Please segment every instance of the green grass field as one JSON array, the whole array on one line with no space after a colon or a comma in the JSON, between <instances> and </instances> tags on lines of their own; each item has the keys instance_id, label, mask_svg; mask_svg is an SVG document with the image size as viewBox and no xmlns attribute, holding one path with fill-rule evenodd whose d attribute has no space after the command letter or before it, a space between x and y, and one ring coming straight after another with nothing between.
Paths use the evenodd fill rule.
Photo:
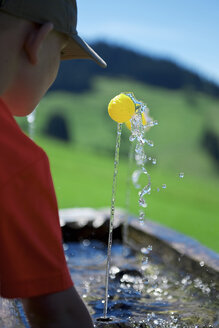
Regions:
<instances>
[{"instance_id":1,"label":"green grass field","mask_svg":"<svg viewBox=\"0 0 219 328\"><path fill-rule=\"evenodd\" d=\"M151 170L152 184L152 193L147 198L148 206L146 210L146 217L175 229L195 238L207 246L219 252L218 237L219 226L218 213L219 207L218 203L219 195L219 191L218 184L213 181L203 180L196 178L187 178L186 176L182 179L168 171L162 172L155 168ZM48 154L50 159L52 172L59 205L60 208L77 207L92 207L97 208L106 206L110 206L113 174L113 157L95 154L89 150L76 147L68 146L62 143L47 139L38 139L37 142L45 149ZM128 166L125 157L120 160L118 179L116 206L125 208L126 188ZM130 212L138 216L138 203L137 190L131 188ZM163 183L168 184L165 190L161 188ZM161 189L157 193L157 187Z\"/></svg>"},{"instance_id":2,"label":"green grass field","mask_svg":"<svg viewBox=\"0 0 219 328\"><path fill-rule=\"evenodd\" d=\"M137 99L146 102L151 112L151 116L159 122L158 126L151 129L148 134L148 138L153 140L156 145L152 148L148 148L148 154L157 158L157 165L147 167L152 179L152 192L147 201L146 216L150 219L161 223L195 238L207 246L219 252L219 243L218 239L219 227L219 175L212 160L201 144L204 131L208 128L214 131L219 131L219 101L211 97L186 90L175 91L156 88L131 81L99 78L94 81L92 91L80 95L60 92L50 93L43 99L37 111L36 122L36 140L47 152L49 156L59 205L60 208L71 207L97 207L110 206L112 185L116 124L109 117L107 113L107 104L112 97L123 91L133 91ZM123 130L116 205L120 207L125 207L126 186L128 165L127 154L129 146L129 132L124 126ZM55 113L60 113L66 118L71 138L70 143L64 143L43 137L42 133L48 120ZM131 213L138 215L137 191L132 187L130 209ZM179 178L179 172L184 172L184 179ZM161 188L162 184L168 185L165 190ZM25 127L24 121L19 120L20 124Z\"/></svg>"}]
</instances>

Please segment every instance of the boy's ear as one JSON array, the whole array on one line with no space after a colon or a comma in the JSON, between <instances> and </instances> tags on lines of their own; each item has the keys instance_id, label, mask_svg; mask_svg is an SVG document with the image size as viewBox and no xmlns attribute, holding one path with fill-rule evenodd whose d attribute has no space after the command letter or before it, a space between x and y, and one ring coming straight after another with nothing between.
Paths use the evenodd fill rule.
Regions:
<instances>
[{"instance_id":1,"label":"boy's ear","mask_svg":"<svg viewBox=\"0 0 219 328\"><path fill-rule=\"evenodd\" d=\"M36 65L38 60L38 54L42 43L49 33L49 32L53 30L54 25L50 22L39 25L33 27L35 28L31 28L27 37L24 44L24 48L31 63L31 64Z\"/></svg>"}]
</instances>

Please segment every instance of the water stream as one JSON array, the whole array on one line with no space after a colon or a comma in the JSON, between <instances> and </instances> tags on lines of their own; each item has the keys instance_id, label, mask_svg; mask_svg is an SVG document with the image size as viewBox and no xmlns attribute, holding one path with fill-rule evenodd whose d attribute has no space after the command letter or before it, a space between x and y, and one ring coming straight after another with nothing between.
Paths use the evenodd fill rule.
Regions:
<instances>
[{"instance_id":1,"label":"water stream","mask_svg":"<svg viewBox=\"0 0 219 328\"><path fill-rule=\"evenodd\" d=\"M147 176L147 183L139 192L139 204L140 208L139 215L139 220L144 221L144 217L145 215L143 210L147 205L145 198L146 195L150 194L151 190L151 178L145 167L145 163L147 162L147 156L145 152L144 145L146 144L153 147L153 142L146 139L145 136L145 132L149 125L152 126L158 124L148 117L148 107L141 101L139 101L135 98L133 93L123 93L131 99L134 104L135 112L128 123L131 123L131 135L129 139L131 143L129 155L129 175L132 167L134 157L138 168L132 175L132 181L136 188L142 188L138 183L141 173ZM121 136L122 123L118 123L116 144L114 166L113 184L112 191L111 211L109 231L108 244L107 258L105 282L105 296L104 305L103 320L107 320L108 300L109 278L111 256L112 238L115 206L116 188L116 181L118 170L119 156L119 152ZM128 175L127 184L126 206L129 207L130 201L130 178ZM128 220L125 221L123 232L123 240L125 244L127 241L127 232ZM122 113L125 108L121 106L122 100L118 101L118 97L113 99L117 102L118 110ZM149 259L143 255L142 262L144 262Z\"/></svg>"},{"instance_id":2,"label":"water stream","mask_svg":"<svg viewBox=\"0 0 219 328\"><path fill-rule=\"evenodd\" d=\"M35 128L35 122L36 114L37 106L34 111L28 115L27 115L26 119L27 117L28 127L28 134L30 138L30 139L34 140Z\"/></svg>"},{"instance_id":3,"label":"water stream","mask_svg":"<svg viewBox=\"0 0 219 328\"><path fill-rule=\"evenodd\" d=\"M108 242L107 259L106 269L105 282L105 293L104 310L103 315L105 319L107 316L108 301L109 275L111 256L111 251L112 243L113 229L114 217L115 209L116 189L117 177L119 161L119 155L121 136L122 128L122 124L118 123L117 130L116 146L115 151L114 167L113 182L112 190L111 209L110 219L109 232Z\"/></svg>"}]
</instances>

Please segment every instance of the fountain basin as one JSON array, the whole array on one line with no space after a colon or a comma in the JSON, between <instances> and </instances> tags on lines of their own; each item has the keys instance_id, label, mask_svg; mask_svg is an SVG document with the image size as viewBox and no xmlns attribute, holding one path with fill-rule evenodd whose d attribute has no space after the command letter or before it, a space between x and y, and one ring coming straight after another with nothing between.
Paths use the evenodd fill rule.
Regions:
<instances>
[{"instance_id":1,"label":"fountain basin","mask_svg":"<svg viewBox=\"0 0 219 328\"><path fill-rule=\"evenodd\" d=\"M137 218L129 217L128 228L128 245L125 251L121 245L122 233L122 223L128 217L123 210L116 210L114 226L114 247L112 259L112 267L114 271L119 270L116 274L111 272L111 290L109 300L109 316L113 317L111 321L95 321L96 327L215 327L219 327L219 255L191 238L170 229L148 220L142 225ZM90 239L91 234L94 239L107 243L110 209L97 210L90 209L68 209L60 211L62 220L64 240L70 240L81 241ZM141 250L148 246L152 244L153 250L148 256L149 262L144 271L141 270ZM99 271L93 274L99 276L98 289L99 304L104 298L103 292L104 278L104 266ZM92 307L91 311L95 320L102 315L102 307L91 300ZM89 296L85 293L86 299L89 304ZM142 285L144 278L149 281ZM95 283L89 289L95 288Z\"/></svg>"},{"instance_id":2,"label":"fountain basin","mask_svg":"<svg viewBox=\"0 0 219 328\"><path fill-rule=\"evenodd\" d=\"M127 217L125 212L121 210L116 210L115 217L109 292L109 307L108 314L111 320L100 320L103 314L104 280L110 209L96 209L60 209L60 217L63 235L64 247L68 264L72 277L79 292L88 306L94 320L96 327L147 327L219 327L219 255L205 247L196 241L184 235L147 220L142 226L136 218L130 217L128 224L128 245L122 247L122 223ZM20 325L0 325L0 327L26 327L20 318L22 312L19 308L19 303L14 302L13 306L16 311L16 317ZM148 245L152 245L153 250L147 255L148 263L142 267L142 256ZM13 309L10 318L14 316Z\"/></svg>"}]
</instances>

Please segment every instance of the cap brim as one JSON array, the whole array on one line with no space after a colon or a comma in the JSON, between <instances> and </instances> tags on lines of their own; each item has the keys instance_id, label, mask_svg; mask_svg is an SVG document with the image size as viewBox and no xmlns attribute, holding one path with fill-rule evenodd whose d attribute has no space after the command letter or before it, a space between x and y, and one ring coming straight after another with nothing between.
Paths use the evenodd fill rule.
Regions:
<instances>
[{"instance_id":1,"label":"cap brim","mask_svg":"<svg viewBox=\"0 0 219 328\"><path fill-rule=\"evenodd\" d=\"M72 36L71 36L67 45L64 49L61 58L62 60L73 59L90 59L94 60L97 64L104 68L108 67L107 66L106 62L84 41L76 34Z\"/></svg>"}]
</instances>

